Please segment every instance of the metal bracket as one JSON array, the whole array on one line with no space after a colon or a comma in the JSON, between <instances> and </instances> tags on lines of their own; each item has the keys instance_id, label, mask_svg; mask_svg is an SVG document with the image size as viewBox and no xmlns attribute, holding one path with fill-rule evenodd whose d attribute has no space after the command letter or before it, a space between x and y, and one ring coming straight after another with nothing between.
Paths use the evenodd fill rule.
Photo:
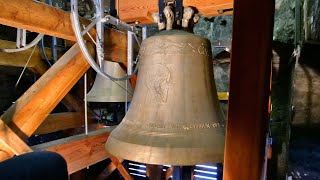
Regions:
<instances>
[{"instance_id":1,"label":"metal bracket","mask_svg":"<svg viewBox=\"0 0 320 180\"><path fill-rule=\"evenodd\" d=\"M26 46L26 30L24 29L19 29L18 27L17 31L16 46L18 48L20 48Z\"/></svg>"},{"instance_id":2,"label":"metal bracket","mask_svg":"<svg viewBox=\"0 0 320 180\"><path fill-rule=\"evenodd\" d=\"M166 5L170 4L171 3L173 5L174 9L175 17L175 21L180 20L182 19L183 11L183 0L159 0L158 2L159 14L159 18L160 22L165 22L164 14L163 11Z\"/></svg>"},{"instance_id":3,"label":"metal bracket","mask_svg":"<svg viewBox=\"0 0 320 180\"><path fill-rule=\"evenodd\" d=\"M112 24L113 25L121 29L128 31L130 31L136 34L139 32L139 29L133 26L131 26L128 24L110 15L108 15L103 18L101 18L101 22L106 23Z\"/></svg>"}]
</instances>

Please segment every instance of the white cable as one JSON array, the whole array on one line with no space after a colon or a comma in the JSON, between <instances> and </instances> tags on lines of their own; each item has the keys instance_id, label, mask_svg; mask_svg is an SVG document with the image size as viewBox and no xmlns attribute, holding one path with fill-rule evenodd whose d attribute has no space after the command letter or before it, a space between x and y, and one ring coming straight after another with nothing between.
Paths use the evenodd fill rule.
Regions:
<instances>
[{"instance_id":1,"label":"white cable","mask_svg":"<svg viewBox=\"0 0 320 180\"><path fill-rule=\"evenodd\" d=\"M34 46L43 38L44 34L39 34L32 42L25 46L21 48L13 49L0 49L0 52L12 53L19 52L26 50Z\"/></svg>"},{"instance_id":2,"label":"white cable","mask_svg":"<svg viewBox=\"0 0 320 180\"><path fill-rule=\"evenodd\" d=\"M15 87L17 87L19 83L26 68L34 52L36 48L36 47L35 45L25 65L17 81L15 85Z\"/></svg>"},{"instance_id":3,"label":"white cable","mask_svg":"<svg viewBox=\"0 0 320 180\"><path fill-rule=\"evenodd\" d=\"M95 41L92 36L91 36L89 32L86 32L86 33L95 45L97 45ZM83 28L86 29L86 26L82 24Z\"/></svg>"},{"instance_id":4,"label":"white cable","mask_svg":"<svg viewBox=\"0 0 320 180\"><path fill-rule=\"evenodd\" d=\"M87 109L87 73L85 73L84 78L84 102L85 118L85 135L88 135L88 121L87 112L88 114Z\"/></svg>"}]
</instances>

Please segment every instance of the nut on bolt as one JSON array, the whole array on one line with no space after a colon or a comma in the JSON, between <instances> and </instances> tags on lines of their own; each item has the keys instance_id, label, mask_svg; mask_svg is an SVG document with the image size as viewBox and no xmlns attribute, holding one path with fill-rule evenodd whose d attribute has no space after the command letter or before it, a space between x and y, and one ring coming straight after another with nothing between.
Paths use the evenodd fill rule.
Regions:
<instances>
[{"instance_id":1,"label":"nut on bolt","mask_svg":"<svg viewBox=\"0 0 320 180\"><path fill-rule=\"evenodd\" d=\"M223 14L224 12L224 10L218 10L219 15L220 14Z\"/></svg>"}]
</instances>

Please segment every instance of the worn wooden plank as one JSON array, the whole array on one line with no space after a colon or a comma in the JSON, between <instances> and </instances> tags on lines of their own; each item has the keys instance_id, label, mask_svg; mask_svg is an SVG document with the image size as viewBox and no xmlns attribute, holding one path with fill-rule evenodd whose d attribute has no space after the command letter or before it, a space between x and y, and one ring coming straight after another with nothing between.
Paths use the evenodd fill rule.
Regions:
<instances>
[{"instance_id":1,"label":"worn wooden plank","mask_svg":"<svg viewBox=\"0 0 320 180\"><path fill-rule=\"evenodd\" d=\"M77 44L76 44L66 53L36 82L2 115L1 118L19 137L25 140L34 133L47 116L69 91L72 87L88 69L89 65L83 56ZM12 152L8 152L7 149L0 144L0 161L8 158L13 155Z\"/></svg>"},{"instance_id":2,"label":"worn wooden plank","mask_svg":"<svg viewBox=\"0 0 320 180\"><path fill-rule=\"evenodd\" d=\"M119 6L120 9L119 12L120 19L127 22L134 22L138 21L142 24L148 24L153 23L153 20L151 16L154 12L158 11L158 1L156 0L147 0L149 1L141 0L134 0L136 1L128 0L121 0ZM199 11L201 13L206 16L217 16L224 15L232 13L232 11L229 11L224 14L221 14L217 11L221 10L232 9L233 7L233 0L209 0L211 1L205 0L183 0L184 6L189 6L196 7Z\"/></svg>"},{"instance_id":3,"label":"worn wooden plank","mask_svg":"<svg viewBox=\"0 0 320 180\"><path fill-rule=\"evenodd\" d=\"M23 154L28 152L32 152L32 149L19 137L1 120L0 121L0 142L9 149L16 155L18 155Z\"/></svg>"},{"instance_id":4,"label":"worn wooden plank","mask_svg":"<svg viewBox=\"0 0 320 180\"><path fill-rule=\"evenodd\" d=\"M65 112L67 113L62 113L50 114L44 121L36 130L33 134L45 134L68 129L84 126L84 112ZM88 124L92 124L97 123L94 119L93 114L88 113Z\"/></svg>"},{"instance_id":5,"label":"worn wooden plank","mask_svg":"<svg viewBox=\"0 0 320 180\"><path fill-rule=\"evenodd\" d=\"M32 147L33 151L44 150L52 151L58 153L64 157L67 163L68 169L69 174L71 174L108 158L110 156L105 149L104 145L108 138L109 134L115 127L110 127L108 128L99 130L91 132L87 135L83 134L70 137L50 142L35 146Z\"/></svg>"},{"instance_id":6,"label":"worn wooden plank","mask_svg":"<svg viewBox=\"0 0 320 180\"><path fill-rule=\"evenodd\" d=\"M230 81L228 117L227 121L226 138L224 161L224 180L255 180L262 179L263 166L264 162L268 115L268 104L270 92L270 78L271 66L274 5L274 1L264 0L260 1L252 0L235 0L234 4L232 52L231 64Z\"/></svg>"}]
</instances>

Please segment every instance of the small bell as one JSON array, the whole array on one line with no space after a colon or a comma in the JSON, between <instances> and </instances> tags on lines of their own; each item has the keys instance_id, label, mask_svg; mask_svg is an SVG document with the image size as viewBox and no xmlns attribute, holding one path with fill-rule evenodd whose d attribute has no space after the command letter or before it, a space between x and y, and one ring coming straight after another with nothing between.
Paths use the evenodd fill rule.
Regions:
<instances>
[{"instance_id":1,"label":"small bell","mask_svg":"<svg viewBox=\"0 0 320 180\"><path fill-rule=\"evenodd\" d=\"M126 100L126 92L125 90L126 86L126 82L124 81L119 81L113 82L112 80L108 79L105 78L98 74L97 73L96 78L94 84L91 89L87 95L87 101L90 102L125 102ZM103 68L105 73L106 73L114 77L121 77L125 75L124 71L122 69L119 64L115 62L105 61ZM132 98L132 94L133 90L130 83L128 81L128 86L127 91L129 92L128 95L129 102Z\"/></svg>"}]
</instances>

